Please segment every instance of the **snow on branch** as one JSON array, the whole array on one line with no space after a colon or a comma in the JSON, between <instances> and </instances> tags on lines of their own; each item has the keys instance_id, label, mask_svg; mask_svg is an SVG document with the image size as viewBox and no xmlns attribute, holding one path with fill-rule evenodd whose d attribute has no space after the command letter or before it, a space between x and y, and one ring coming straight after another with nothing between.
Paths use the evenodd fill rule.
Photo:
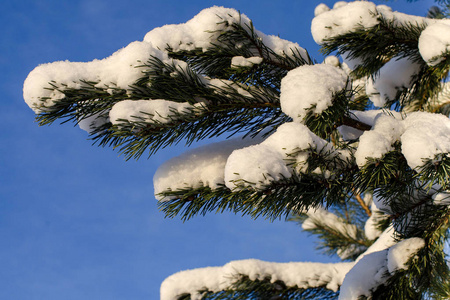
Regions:
<instances>
[{"instance_id":1,"label":"snow on branch","mask_svg":"<svg viewBox=\"0 0 450 300\"><path fill-rule=\"evenodd\" d=\"M339 217L335 214L321 207L308 209L306 212L307 218L303 221L302 226L303 230L313 232L316 230L323 230L342 240L342 246L337 249L336 253L341 259L345 260L366 250L365 241L361 241L357 226L348 222L342 218ZM348 240L348 243L343 242Z\"/></svg>"},{"instance_id":2,"label":"snow on branch","mask_svg":"<svg viewBox=\"0 0 450 300\"><path fill-rule=\"evenodd\" d=\"M417 252L425 246L425 241L421 238L410 238L401 241L388 248L379 250L375 251L375 247L370 249L359 258L353 268L346 275L340 291L339 299L344 300L357 299L362 296L369 297L377 287L385 283L395 272L408 269L408 262L414 257Z\"/></svg>"},{"instance_id":3,"label":"snow on branch","mask_svg":"<svg viewBox=\"0 0 450 300\"><path fill-rule=\"evenodd\" d=\"M183 271L172 275L166 279L161 286L161 300L176 300L178 296L185 294L190 294L192 299L201 299L202 291L208 291L217 292L232 288L233 284L243 276L247 276L251 280L263 280L270 277L271 282L282 281L287 287L296 287L299 289L305 289L319 287L325 287L333 291L337 291L342 283L345 275L353 265L353 263L317 263L301 262L279 263L269 262L253 259L234 261L228 263L222 267L210 267Z\"/></svg>"},{"instance_id":4,"label":"snow on branch","mask_svg":"<svg viewBox=\"0 0 450 300\"><path fill-rule=\"evenodd\" d=\"M301 66L288 72L281 82L280 104L283 111L297 122L301 122L306 116L310 109L315 114L319 114L332 105L334 94L346 89L349 82L348 76L343 70L331 65L326 64L312 65L307 65Z\"/></svg>"},{"instance_id":5,"label":"snow on branch","mask_svg":"<svg viewBox=\"0 0 450 300\"><path fill-rule=\"evenodd\" d=\"M380 23L380 18L394 22L394 26L403 26L406 24L411 24L422 25L436 22L436 20L422 17L409 15L397 12L393 12L391 8L385 5L375 5L374 3L366 1L358 1L346 3L340 0L331 10L322 4L316 11L316 15L311 24L311 31L314 39L318 44L322 44L327 40L356 30L372 28Z\"/></svg>"},{"instance_id":6,"label":"snow on branch","mask_svg":"<svg viewBox=\"0 0 450 300\"><path fill-rule=\"evenodd\" d=\"M359 111L355 110L350 110L350 119L358 121L371 127L374 125L376 120L382 115L388 115L393 116L398 119L401 118L401 114L395 111L383 109L376 110ZM360 137L364 132L364 131L356 128L345 125L341 125L343 126L338 127L339 132L344 140L354 140Z\"/></svg>"},{"instance_id":7,"label":"snow on branch","mask_svg":"<svg viewBox=\"0 0 450 300\"><path fill-rule=\"evenodd\" d=\"M260 144L234 151L230 156L227 162L225 170L225 180L227 187L232 190L250 186L256 189L263 189L271 183L285 178L289 178L295 173L306 173L308 169L308 159L311 154L311 149L321 152L331 159L337 159L345 165L350 159L350 153L345 150L335 149L332 144L320 138L308 129L305 125L291 122L280 126L277 131ZM314 170L317 174L322 175L326 178L330 177L335 169L323 170Z\"/></svg>"},{"instance_id":8,"label":"snow on branch","mask_svg":"<svg viewBox=\"0 0 450 300\"><path fill-rule=\"evenodd\" d=\"M155 194L160 194L164 192L209 187L213 189L225 185L231 190L250 186L256 189L262 189L279 180L291 177L294 172L305 172L308 168L308 158L311 154L311 149L321 152L331 160L335 159L345 164L350 161L350 153L346 150L335 149L331 144L312 133L305 125L296 123L285 123L278 128L276 132L263 141L259 137L243 139L237 138L222 142L201 147L187 152L164 163L157 171L154 178ZM335 169L314 171L318 174L329 178ZM157 196L162 200L170 200L170 197ZM336 168L343 167L336 164Z\"/></svg>"},{"instance_id":9,"label":"snow on branch","mask_svg":"<svg viewBox=\"0 0 450 300\"><path fill-rule=\"evenodd\" d=\"M428 65L432 66L436 65L445 59L445 56L450 57L450 20L447 19L431 25L424 30L422 32L419 39L419 50L423 58L427 63ZM442 34L444 32L447 34Z\"/></svg>"},{"instance_id":10,"label":"snow on branch","mask_svg":"<svg viewBox=\"0 0 450 300\"><path fill-rule=\"evenodd\" d=\"M156 170L153 181L155 192L157 199L161 201L168 201L174 197L164 196L161 194L168 191L173 191L189 189L194 189L202 187L209 187L215 189L225 185L225 175L224 171L227 160L232 151L260 142L262 139L257 137L253 139L249 139L236 138L199 147L186 152L179 156L167 161Z\"/></svg>"},{"instance_id":11,"label":"snow on branch","mask_svg":"<svg viewBox=\"0 0 450 300\"><path fill-rule=\"evenodd\" d=\"M411 87L412 83L412 79L420 70L420 64L409 59L405 58L393 58L382 67L380 69L376 77L368 77L366 85L366 93L367 95L376 107L383 107L395 100L399 92Z\"/></svg>"},{"instance_id":12,"label":"snow on branch","mask_svg":"<svg viewBox=\"0 0 450 300\"><path fill-rule=\"evenodd\" d=\"M87 83L91 83L96 87L103 89L112 94L117 89L121 89L128 90L136 81L142 77L146 68L142 67L150 57L155 57L167 63L173 63L182 68L187 67L186 63L170 59L167 54L153 47L151 43L145 42L133 42L124 48L119 50L107 58L100 60L94 60L90 62L76 62L62 61L40 65L31 72L25 81L23 92L26 103L37 113L41 112L52 106L65 97L64 90L69 89L79 90L87 87Z\"/></svg>"},{"instance_id":13,"label":"snow on branch","mask_svg":"<svg viewBox=\"0 0 450 300\"><path fill-rule=\"evenodd\" d=\"M167 25L154 29L146 34L144 41L150 42L157 48L162 50L169 49L173 52L186 51L190 51L200 49L204 52L220 44L219 37L222 33L233 30L233 24L237 24L244 28L250 32L253 28L251 20L245 15L240 13L234 9L214 6L203 10L193 18L186 23ZM297 44L280 38L273 35L267 35L259 31L253 30L257 35L263 44L270 48L276 54L282 56L288 56L299 53L304 59L308 58L306 51Z\"/></svg>"},{"instance_id":14,"label":"snow on branch","mask_svg":"<svg viewBox=\"0 0 450 300\"><path fill-rule=\"evenodd\" d=\"M401 142L401 151L407 161L409 166L413 169L423 166L427 159L433 159L442 154L448 154L450 151L450 119L443 115L424 112L414 112L407 115L404 120L399 120L391 116L380 116L377 120L372 130L364 132L360 139L360 143L355 155L357 164L361 167L367 163L369 158L380 159L388 152L394 150L393 146L395 142Z\"/></svg>"}]
</instances>

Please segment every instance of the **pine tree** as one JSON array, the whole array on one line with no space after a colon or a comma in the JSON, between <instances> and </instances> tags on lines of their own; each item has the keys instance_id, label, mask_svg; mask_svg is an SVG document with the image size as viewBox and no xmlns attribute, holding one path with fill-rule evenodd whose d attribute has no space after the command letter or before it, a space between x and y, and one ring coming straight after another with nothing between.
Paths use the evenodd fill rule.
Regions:
<instances>
[{"instance_id":1,"label":"pine tree","mask_svg":"<svg viewBox=\"0 0 450 300\"><path fill-rule=\"evenodd\" d=\"M179 217L186 221L195 215L225 211L270 219L285 218L298 223L307 231L320 237L319 249L342 260L338 263L273 263L256 260L233 261L224 266L180 272L166 279L161 287L161 299L444 299L450 297L449 269L444 249L449 234L450 200L450 89L448 73L450 66L450 40L449 1L439 1L426 18L393 12L386 6L363 1L349 3L339 2L331 9L322 3L316 8L312 28L313 37L327 57L319 64L300 45L257 31L248 17L233 9L214 7L204 10L187 23L162 27L150 31L142 42L134 42L107 58L86 63L58 62L39 66L30 73L24 84L24 99L37 114L39 125L51 124L57 120L74 122L89 133L96 144L116 148L128 159L153 154L177 143L191 144L202 139L226 136L225 141L191 150L165 163L155 174L155 189L160 207L167 217Z\"/></svg>"}]
</instances>

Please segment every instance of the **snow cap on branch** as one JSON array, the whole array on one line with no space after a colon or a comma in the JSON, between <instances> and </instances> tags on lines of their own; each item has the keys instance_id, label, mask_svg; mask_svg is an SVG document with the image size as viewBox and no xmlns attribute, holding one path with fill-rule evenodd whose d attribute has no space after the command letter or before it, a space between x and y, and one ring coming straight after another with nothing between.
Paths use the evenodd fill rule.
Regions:
<instances>
[{"instance_id":1,"label":"snow cap on branch","mask_svg":"<svg viewBox=\"0 0 450 300\"><path fill-rule=\"evenodd\" d=\"M321 3L318 7L315 18L312 21L311 30L314 40L319 44L323 44L326 40L358 30L371 28L379 24L381 17L394 23L394 26L402 26L408 24L422 25L436 22L435 20L422 17L409 15L397 12L393 12L391 8L385 5L375 5L374 3L366 1L356 1L348 3L344 1L340 1L330 10L325 9Z\"/></svg>"},{"instance_id":2,"label":"snow cap on branch","mask_svg":"<svg viewBox=\"0 0 450 300\"><path fill-rule=\"evenodd\" d=\"M441 21L430 25L426 28L422 32L419 39L419 50L422 57L430 66L435 66L444 59L444 55L450 56L450 20L443 20Z\"/></svg>"},{"instance_id":3,"label":"snow cap on branch","mask_svg":"<svg viewBox=\"0 0 450 300\"><path fill-rule=\"evenodd\" d=\"M224 175L225 164L229 156L233 150L242 148L262 141L257 137L253 139L248 139L236 138L225 141L202 146L184 153L167 161L159 167L155 173L153 181L156 198L161 201L169 201L171 197L159 195L161 193L169 191L174 191L204 187L208 187L215 189L225 184Z\"/></svg>"},{"instance_id":4,"label":"snow cap on branch","mask_svg":"<svg viewBox=\"0 0 450 300\"><path fill-rule=\"evenodd\" d=\"M260 64L263 60L263 58L258 56L248 57L248 58L241 56L236 56L232 58L231 62L231 66L232 68L247 67L251 67L256 64Z\"/></svg>"},{"instance_id":5,"label":"snow cap on branch","mask_svg":"<svg viewBox=\"0 0 450 300\"><path fill-rule=\"evenodd\" d=\"M327 10L323 8L323 4L320 4L321 8L316 16L312 21L311 30L313 37L316 43L321 44L327 39L350 32L362 26L365 27L370 27L374 26L378 23L375 3L359 1L348 3L341 1L339 5L335 6L332 10Z\"/></svg>"},{"instance_id":6,"label":"snow cap on branch","mask_svg":"<svg viewBox=\"0 0 450 300\"><path fill-rule=\"evenodd\" d=\"M401 150L407 161L409 166L413 169L424 165L425 159L433 159L439 154L450 153L450 119L443 115L424 112L414 112L407 115L403 121L390 116L380 116L377 120L372 130L365 132L360 138L360 144L355 154L356 162L360 167L364 166L369 158L381 159L383 155L392 150L395 142L400 141L402 145Z\"/></svg>"},{"instance_id":7,"label":"snow cap on branch","mask_svg":"<svg viewBox=\"0 0 450 300\"><path fill-rule=\"evenodd\" d=\"M346 275L340 290L339 300L349 300L358 299L358 297L363 296L369 297L371 295L371 291L386 281L385 273L387 272L387 256L388 250L380 250L382 251L373 252L362 257L350 271Z\"/></svg>"},{"instance_id":8,"label":"snow cap on branch","mask_svg":"<svg viewBox=\"0 0 450 300\"><path fill-rule=\"evenodd\" d=\"M388 115L395 116L396 119L401 119L401 114L397 112L389 110L384 109L374 110L360 111L350 110L350 118L361 122L368 125L373 126L376 120L382 115ZM365 132L349 126L343 125L337 128L338 129L344 140L352 140L358 138Z\"/></svg>"},{"instance_id":9,"label":"snow cap on branch","mask_svg":"<svg viewBox=\"0 0 450 300\"><path fill-rule=\"evenodd\" d=\"M233 189L240 187L249 185L257 189L262 189L273 182L285 178L290 178L294 170L300 173L305 172L307 165L307 159L311 148L319 151L323 150L331 155L339 156L343 159L348 159L349 153L335 149L331 144L317 136L312 132L303 124L290 122L280 126L277 131L260 144L250 147L234 151L230 156L227 162L225 170L225 181L228 188Z\"/></svg>"},{"instance_id":10,"label":"snow cap on branch","mask_svg":"<svg viewBox=\"0 0 450 300\"><path fill-rule=\"evenodd\" d=\"M389 100L395 100L397 92L410 87L412 77L419 72L421 65L406 58L397 59L393 58L380 69L379 74L377 74L375 78L368 77L366 85L366 93L375 106L380 107L384 107Z\"/></svg>"},{"instance_id":11,"label":"snow cap on branch","mask_svg":"<svg viewBox=\"0 0 450 300\"><path fill-rule=\"evenodd\" d=\"M389 273L393 274L394 273L399 270L407 270L407 263L410 259L412 257L421 249L425 246L425 241L421 238L414 237L416 238L411 238L401 241L395 245L389 248L388 253L388 262L387 266Z\"/></svg>"},{"instance_id":12,"label":"snow cap on branch","mask_svg":"<svg viewBox=\"0 0 450 300\"><path fill-rule=\"evenodd\" d=\"M199 291L204 290L216 292L229 288L242 276L247 276L251 280L261 280L268 279L273 283L279 280L289 287L296 287L302 289L318 287L325 287L333 291L337 291L345 275L354 263L337 263L333 264L300 262L280 263L267 262L254 259L235 261L230 262L222 267L212 267L183 271L175 274L167 278L161 285L161 300L176 300L179 295L186 294L190 294L192 299L201 299L202 295Z\"/></svg>"},{"instance_id":13,"label":"snow cap on branch","mask_svg":"<svg viewBox=\"0 0 450 300\"><path fill-rule=\"evenodd\" d=\"M143 76L143 72L147 69L141 66L147 62L149 58L153 56L165 62L173 62L173 60L168 58L167 54L154 48L151 43L145 42L133 42L124 48L119 50L107 58L100 60L94 60L90 62L76 62L62 61L40 65L31 72L25 80L23 92L24 98L27 104L37 113L45 111L45 108L53 105L59 100L65 97L64 93L58 90L71 89L80 89L86 86L85 82L94 82L96 87L107 89L109 86L112 94L113 89L118 88L127 90L132 85ZM177 65L184 68L187 65L181 61L176 61ZM56 89L51 86L50 83L55 85Z\"/></svg>"},{"instance_id":14,"label":"snow cap on branch","mask_svg":"<svg viewBox=\"0 0 450 300\"><path fill-rule=\"evenodd\" d=\"M381 159L383 155L390 151L394 150L394 143L399 140L403 131L401 121L389 115L380 115L377 119L373 128L369 131L364 132L360 138L360 142L355 154L357 164L361 167L367 162L367 158L374 158Z\"/></svg>"},{"instance_id":15,"label":"snow cap on branch","mask_svg":"<svg viewBox=\"0 0 450 300\"><path fill-rule=\"evenodd\" d=\"M403 121L405 130L401 138L402 148L402 152L412 169L423 166L425 159L433 159L440 154L445 154L450 152L450 120L447 116L440 114L435 114L424 112L413 112Z\"/></svg>"},{"instance_id":16,"label":"snow cap on branch","mask_svg":"<svg viewBox=\"0 0 450 300\"><path fill-rule=\"evenodd\" d=\"M131 123L136 122L144 122L156 124L159 123L167 123L179 118L183 114L187 114L192 112L197 109L201 108L201 103L194 105L185 102L181 103L159 99L150 99L148 100L126 100L116 103L109 112L109 116L112 124L118 125L126 120Z\"/></svg>"},{"instance_id":17,"label":"snow cap on branch","mask_svg":"<svg viewBox=\"0 0 450 300\"><path fill-rule=\"evenodd\" d=\"M214 6L203 10L193 18L185 23L166 25L162 27L156 28L146 34L144 41L150 42L159 49L164 50L169 46L173 52L182 51L188 51L198 49L205 51L219 44L218 38L222 32L232 30L232 24L239 24L250 31L251 25L251 21L245 14L241 14L235 9ZM264 44L273 50L276 54L284 56L289 56L298 51L301 57L307 58L306 50L302 48L296 43L285 40L273 35L267 35L257 30L255 31Z\"/></svg>"},{"instance_id":18,"label":"snow cap on branch","mask_svg":"<svg viewBox=\"0 0 450 300\"><path fill-rule=\"evenodd\" d=\"M164 50L169 46L175 52L185 50L190 50L201 49L205 51L212 47L211 42L216 41L222 31L232 30L231 24L236 23L246 26L250 26L250 19L245 15L240 13L234 9L215 6L203 10L191 19L185 23L167 25L153 29L144 36L144 41L150 42L157 48Z\"/></svg>"},{"instance_id":19,"label":"snow cap on branch","mask_svg":"<svg viewBox=\"0 0 450 300\"><path fill-rule=\"evenodd\" d=\"M328 227L337 232L340 232L344 236L348 236L356 240L357 238L357 227L353 224L347 223L344 219L340 218L335 214L321 207L309 209L306 213L308 217L302 224L302 229L307 230L317 228L318 223L319 225Z\"/></svg>"},{"instance_id":20,"label":"snow cap on branch","mask_svg":"<svg viewBox=\"0 0 450 300\"><path fill-rule=\"evenodd\" d=\"M297 122L301 122L310 110L315 114L319 114L332 105L334 94L343 90L347 87L348 81L348 76L344 71L332 65L326 64L321 64L317 65L304 65L290 71L281 81L280 104L283 111Z\"/></svg>"}]
</instances>

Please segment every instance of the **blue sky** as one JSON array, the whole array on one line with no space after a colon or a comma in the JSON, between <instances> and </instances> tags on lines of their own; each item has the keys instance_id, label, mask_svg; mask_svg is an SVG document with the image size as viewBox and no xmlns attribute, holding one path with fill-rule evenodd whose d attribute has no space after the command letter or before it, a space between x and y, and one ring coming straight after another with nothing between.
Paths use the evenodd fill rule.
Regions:
<instances>
[{"instance_id":1,"label":"blue sky","mask_svg":"<svg viewBox=\"0 0 450 300\"><path fill-rule=\"evenodd\" d=\"M0 12L0 86L2 93L0 119L3 128L0 146L0 299L66 299L159 299L159 284L164 278L177 271L205 266L222 265L231 260L251 258L282 262L293 261L331 261L327 257L315 254L313 242L297 225L283 221L271 222L228 214L197 217L184 223L177 219L165 219L153 197L152 178L157 167L165 160L182 152L184 148L179 146L166 149L149 159L142 158L138 161L126 161L111 149L92 146L85 132L69 124L40 127L34 122L34 114L22 100L22 85L28 73L38 64L60 60L83 61L106 57L134 40L142 40L146 32L155 27L187 21L202 9L214 5L221 5L238 9L253 20L256 28L267 34L277 34L286 39L297 42L311 53L319 62L322 58L312 39L309 29L315 6L322 1L298 0L283 1L232 1L130 0L126 1L88 0L57 1L43 0L3 0ZM422 0L411 4L404 0L382 2L400 11L424 15L434 1ZM335 1L323 1L330 5Z\"/></svg>"}]
</instances>

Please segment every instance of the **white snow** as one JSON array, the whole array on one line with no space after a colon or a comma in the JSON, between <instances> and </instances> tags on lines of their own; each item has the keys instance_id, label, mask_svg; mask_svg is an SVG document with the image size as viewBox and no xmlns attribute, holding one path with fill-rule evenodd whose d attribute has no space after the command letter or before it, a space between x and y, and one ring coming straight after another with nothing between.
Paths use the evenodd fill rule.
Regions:
<instances>
[{"instance_id":1,"label":"white snow","mask_svg":"<svg viewBox=\"0 0 450 300\"><path fill-rule=\"evenodd\" d=\"M339 67L340 65L340 63L339 58L333 55L330 55L324 58L323 64L331 65L335 67ZM346 72L347 74L349 73L347 72Z\"/></svg>"},{"instance_id":2,"label":"white snow","mask_svg":"<svg viewBox=\"0 0 450 300\"><path fill-rule=\"evenodd\" d=\"M403 121L405 130L401 138L402 148L402 152L411 168L417 168L424 165L424 159L434 159L437 155L450 152L450 120L448 117L441 114L435 114L423 112L414 112L409 114L405 120Z\"/></svg>"},{"instance_id":3,"label":"white snow","mask_svg":"<svg viewBox=\"0 0 450 300\"><path fill-rule=\"evenodd\" d=\"M179 296L187 293L191 295L191 300L200 300L203 294L198 291L206 289L216 291L220 291L220 288L223 284L223 267L205 267L191 270L187 270L176 273L166 278L162 283L160 289L160 300L177 300Z\"/></svg>"},{"instance_id":4,"label":"white snow","mask_svg":"<svg viewBox=\"0 0 450 300\"><path fill-rule=\"evenodd\" d=\"M441 22L430 25L423 30L420 36L419 41L419 50L421 55L428 65L433 66L437 64L443 60L443 55L449 55L450 51L450 21L447 19L447 23Z\"/></svg>"},{"instance_id":5,"label":"white snow","mask_svg":"<svg viewBox=\"0 0 450 300\"><path fill-rule=\"evenodd\" d=\"M250 147L236 150L230 155L225 168L225 180L227 187L231 189L242 188L245 182L245 186L251 186L256 189L262 189L272 182L279 180L284 177L289 178L294 170L299 173L304 172L307 166L306 161L311 147L319 151L323 149L332 155L337 156L345 160L349 158L349 151L339 151L333 148L331 144L315 135L303 124L291 122L281 125L274 134L270 136L263 142L257 145ZM292 156L293 152L297 155Z\"/></svg>"},{"instance_id":6,"label":"white snow","mask_svg":"<svg viewBox=\"0 0 450 300\"><path fill-rule=\"evenodd\" d=\"M382 284L389 278L388 263L388 255L390 248L397 244L395 236L395 231L392 225L387 228L371 246L364 253L359 256L355 262L355 265L346 275L340 290L339 300L351 300L356 299L360 296L370 296L372 290L381 284Z\"/></svg>"},{"instance_id":7,"label":"white snow","mask_svg":"<svg viewBox=\"0 0 450 300\"><path fill-rule=\"evenodd\" d=\"M382 212L377 206L374 202L379 201L379 197L374 197L371 193L366 193L363 200L370 199L370 203L365 202L367 203L365 204L370 205L371 211L371 215L367 220L364 227L365 236L370 240L374 240L378 238L382 233L382 232L377 226L381 220L386 218L388 216Z\"/></svg>"},{"instance_id":8,"label":"white snow","mask_svg":"<svg viewBox=\"0 0 450 300\"><path fill-rule=\"evenodd\" d=\"M379 236L377 240L362 254L357 258L356 262L360 261L363 257L369 254L380 251L385 250L391 247L397 243L396 236L396 232L393 226L391 225L383 231Z\"/></svg>"},{"instance_id":9,"label":"white snow","mask_svg":"<svg viewBox=\"0 0 450 300\"><path fill-rule=\"evenodd\" d=\"M389 215L393 213L389 204L384 201L386 200L376 195L374 195L373 198L373 204L375 205L375 209Z\"/></svg>"},{"instance_id":10,"label":"white snow","mask_svg":"<svg viewBox=\"0 0 450 300\"><path fill-rule=\"evenodd\" d=\"M311 31L314 39L318 44L322 44L326 39L352 31L362 26L367 28L374 26L378 23L376 9L376 4L369 2L355 1L357 2L346 3L342 2L338 3L332 10L326 11L324 8L319 10L320 13L312 20Z\"/></svg>"},{"instance_id":11,"label":"white snow","mask_svg":"<svg viewBox=\"0 0 450 300\"><path fill-rule=\"evenodd\" d=\"M422 238L412 238L396 242L394 238L394 231L391 225L369 249L358 258L354 267L346 275L340 290L339 300L351 300L356 299L360 296L370 297L372 291L387 280L392 274L399 270L407 269L406 263L422 248L426 245Z\"/></svg>"},{"instance_id":12,"label":"white snow","mask_svg":"<svg viewBox=\"0 0 450 300\"><path fill-rule=\"evenodd\" d=\"M239 14L238 10L216 6L204 9L190 20L185 23L167 25L153 29L144 36L144 41L150 42L158 49L165 50L168 45L175 51L201 49L206 52L211 46L211 41L216 41L222 31L227 31L232 29L231 24L240 22L243 26L250 25L250 19L244 14Z\"/></svg>"},{"instance_id":13,"label":"white snow","mask_svg":"<svg viewBox=\"0 0 450 300\"><path fill-rule=\"evenodd\" d=\"M197 105L192 105L186 102L182 103L158 99L151 99L147 100L124 100L117 103L113 106L109 113L109 116L112 124L119 124L126 120L131 123L136 122L145 122L153 124L164 123L168 123L181 117L181 115L191 113L196 111L200 111L201 103Z\"/></svg>"},{"instance_id":14,"label":"white snow","mask_svg":"<svg viewBox=\"0 0 450 300\"><path fill-rule=\"evenodd\" d=\"M361 167L365 165L367 161L367 158L381 159L383 155L390 151L394 150L393 145L395 141L399 140L403 131L402 122L389 115L382 114L376 119L375 124L370 131L365 132L361 135L358 148L355 153L356 164Z\"/></svg>"},{"instance_id":15,"label":"white snow","mask_svg":"<svg viewBox=\"0 0 450 300\"><path fill-rule=\"evenodd\" d=\"M258 56L250 57L247 58L242 56L236 56L232 58L231 65L232 68L247 67L251 67L256 64L260 64L263 60L263 58Z\"/></svg>"},{"instance_id":16,"label":"white snow","mask_svg":"<svg viewBox=\"0 0 450 300\"><path fill-rule=\"evenodd\" d=\"M355 153L356 163L361 167L367 163L367 158L380 159L385 154L393 149L393 144L397 141L401 141L401 152L405 157L410 167L414 169L424 165L425 159L431 159L440 154L450 153L450 119L443 115L424 112L414 112L407 115L404 120L398 120L393 117L385 115L378 117L373 128L369 131L366 131L360 138L359 146Z\"/></svg>"},{"instance_id":17,"label":"white snow","mask_svg":"<svg viewBox=\"0 0 450 300\"><path fill-rule=\"evenodd\" d=\"M372 126L375 124L375 120L382 115L388 115L395 116L396 119L401 119L401 114L397 112L389 110L383 109L374 110L358 111L354 110L350 110L350 117L355 120L359 121L368 125ZM350 140L359 138L364 132L355 128L345 125L341 125L338 129L344 140Z\"/></svg>"},{"instance_id":18,"label":"white snow","mask_svg":"<svg viewBox=\"0 0 450 300\"><path fill-rule=\"evenodd\" d=\"M252 280L262 280L268 277L272 283L280 280L290 287L304 288L325 286L329 290L337 291L345 275L354 263L319 263L299 262L281 263L267 262L254 259L247 259L249 260L233 261L228 263L222 267L211 267L184 271L174 274L166 279L161 286L160 300L175 300L180 295L184 293L191 294L191 299L201 299L201 295L197 290L206 289L215 292L228 288L239 278L239 275L246 275Z\"/></svg>"},{"instance_id":19,"label":"white snow","mask_svg":"<svg viewBox=\"0 0 450 300\"><path fill-rule=\"evenodd\" d=\"M203 10L193 18L185 23L179 24L167 25L154 29L146 34L144 41L150 42L156 47L162 50L169 46L175 51L201 49L205 52L212 47L211 42L218 44L217 37L224 31L233 30L231 24L240 24L246 29L250 24L250 19L244 14L240 14L237 10L218 6L214 6ZM284 56L290 56L298 51L303 58L307 58L306 51L297 44L272 35L267 35L255 29L254 31L266 46L272 49L276 54Z\"/></svg>"},{"instance_id":20,"label":"white snow","mask_svg":"<svg viewBox=\"0 0 450 300\"><path fill-rule=\"evenodd\" d=\"M232 30L231 24L240 22L243 26L250 25L250 19L236 10L215 6L202 11L192 19L184 24L168 25L150 31L145 37L143 42L132 42L126 47L119 50L109 57L101 60L94 60L90 62L77 62L61 61L38 66L29 74L24 84L23 95L26 102L36 113L41 113L65 97L62 91L67 88L78 89L86 86L82 81L95 82L96 86L112 93L114 88L129 90L130 86L143 76L143 71L149 68L141 66L153 56L167 63L174 63L177 67L186 68L186 63L176 60L169 59L165 50L167 45L171 46L174 51L198 49L208 50L212 46L212 42L218 44L216 40L221 31ZM287 41L275 36L267 35L255 30L262 42L273 50L277 54L284 56L290 56L299 53L303 58L307 58L306 51L297 44ZM259 63L260 58L255 57L247 59L247 63ZM56 88L52 87L49 83L53 84Z\"/></svg>"},{"instance_id":21,"label":"white snow","mask_svg":"<svg viewBox=\"0 0 450 300\"><path fill-rule=\"evenodd\" d=\"M95 82L97 87L104 88L111 87L115 88L128 89L135 81L144 76L143 72L147 69L143 67L138 67L147 62L152 55L166 62L173 62L166 54L154 48L151 43L143 42L133 42L126 47L117 51L109 57L101 60L94 60L90 62L76 62L62 61L40 65L29 74L24 83L23 95L26 102L36 113L44 111L46 107L50 107L59 100L64 98L64 94L56 89L51 89L50 82L62 90L66 88L79 89L86 85L81 81ZM184 68L187 65L181 61L176 61L177 65Z\"/></svg>"},{"instance_id":22,"label":"white snow","mask_svg":"<svg viewBox=\"0 0 450 300\"><path fill-rule=\"evenodd\" d=\"M237 93L245 97L249 98L253 98L252 94L248 91L255 88L254 86L250 86L229 80L204 78L204 82L211 88L215 89L215 92L222 95L233 99L234 95L232 94Z\"/></svg>"},{"instance_id":23,"label":"white snow","mask_svg":"<svg viewBox=\"0 0 450 300\"><path fill-rule=\"evenodd\" d=\"M248 146L262 141L258 136L253 139L249 139L236 138L199 147L186 152L165 162L159 167L155 173L153 181L156 198L161 201L169 201L172 197L165 197L157 194L168 191L174 191L186 189L194 189L202 187L208 187L215 189L225 184L224 179L224 172L226 161L233 150Z\"/></svg>"},{"instance_id":24,"label":"white snow","mask_svg":"<svg viewBox=\"0 0 450 300\"><path fill-rule=\"evenodd\" d=\"M393 12L391 8L385 5L375 5L374 3L366 1L356 1L348 3L344 1L339 1L334 5L333 9L327 10L321 3L316 10L315 17L312 21L311 30L314 40L319 44L324 43L326 39L332 38L336 36L352 32L361 29L367 29L376 26L379 22L379 18L382 17L390 21L393 21L395 26L402 26L409 23L420 25L435 23L436 21L432 19L404 14L397 12Z\"/></svg>"},{"instance_id":25,"label":"white snow","mask_svg":"<svg viewBox=\"0 0 450 300\"><path fill-rule=\"evenodd\" d=\"M314 11L314 15L317 16L325 12L330 10L330 9L326 4L320 3L322 4L317 5Z\"/></svg>"},{"instance_id":26,"label":"white snow","mask_svg":"<svg viewBox=\"0 0 450 300\"><path fill-rule=\"evenodd\" d=\"M433 202L436 205L450 205L450 191L446 191L442 192L436 193L432 196Z\"/></svg>"},{"instance_id":27,"label":"white snow","mask_svg":"<svg viewBox=\"0 0 450 300\"><path fill-rule=\"evenodd\" d=\"M403 240L398 243L390 248L389 248L387 257L388 259L387 266L389 273L393 274L395 272L399 270L407 270L407 263L410 259L412 257L421 249L425 246L425 241L421 238L414 237L416 238L411 238Z\"/></svg>"},{"instance_id":28,"label":"white snow","mask_svg":"<svg viewBox=\"0 0 450 300\"><path fill-rule=\"evenodd\" d=\"M385 282L387 278L385 276L387 272L387 256L388 250L380 250L363 256L346 275L340 290L339 300L351 300L358 299L359 296L363 296L370 297L371 291L381 284Z\"/></svg>"},{"instance_id":29,"label":"white snow","mask_svg":"<svg viewBox=\"0 0 450 300\"><path fill-rule=\"evenodd\" d=\"M370 240L374 240L380 236L381 232L377 227L378 223L377 223L379 216L380 218L380 213L379 213L373 209L374 205L372 205L372 214L367 220L364 227L365 231L365 236Z\"/></svg>"},{"instance_id":30,"label":"white snow","mask_svg":"<svg viewBox=\"0 0 450 300\"><path fill-rule=\"evenodd\" d=\"M411 86L411 82L412 76L416 74L420 69L420 65L405 58L397 59L393 58L381 68L379 72L374 79L368 77L366 85L366 93L375 106L380 107L384 107L388 100L394 100L398 91Z\"/></svg>"},{"instance_id":31,"label":"white snow","mask_svg":"<svg viewBox=\"0 0 450 300\"><path fill-rule=\"evenodd\" d=\"M105 124L109 121L109 118L104 116L99 113L93 115L78 121L78 126L83 130L89 133L93 133L96 129Z\"/></svg>"},{"instance_id":32,"label":"white snow","mask_svg":"<svg viewBox=\"0 0 450 300\"><path fill-rule=\"evenodd\" d=\"M234 151L228 158L225 170L225 179L227 187L233 190L236 188L242 188L250 185L257 189L263 189L272 183L283 179L284 178L290 178L292 174L283 159L283 154L267 145L263 144L259 144Z\"/></svg>"},{"instance_id":33,"label":"white snow","mask_svg":"<svg viewBox=\"0 0 450 300\"><path fill-rule=\"evenodd\" d=\"M355 240L357 239L357 227L353 224L349 224L343 219L339 217L333 213L321 207L309 209L306 213L308 217L302 224L302 228L305 230L309 230L317 228L319 226L323 227L327 227L332 230L340 233L344 236L347 236Z\"/></svg>"},{"instance_id":34,"label":"white snow","mask_svg":"<svg viewBox=\"0 0 450 300\"><path fill-rule=\"evenodd\" d=\"M357 240L357 227L353 224L349 224L343 219L339 217L335 214L321 207L313 208L307 210L306 214L308 217L303 221L302 226L302 230L310 230L318 228L326 228L326 230L330 230L350 239ZM359 251L359 247L345 247L337 250L337 255L342 259L346 259L353 255L355 251Z\"/></svg>"},{"instance_id":35,"label":"white snow","mask_svg":"<svg viewBox=\"0 0 450 300\"><path fill-rule=\"evenodd\" d=\"M282 79L281 83L280 104L283 111L297 122L301 122L311 108L312 113L319 114L333 104L333 95L340 91L346 89L348 81L348 75L342 70L329 64L319 64L317 65L304 65L292 70Z\"/></svg>"}]
</instances>

